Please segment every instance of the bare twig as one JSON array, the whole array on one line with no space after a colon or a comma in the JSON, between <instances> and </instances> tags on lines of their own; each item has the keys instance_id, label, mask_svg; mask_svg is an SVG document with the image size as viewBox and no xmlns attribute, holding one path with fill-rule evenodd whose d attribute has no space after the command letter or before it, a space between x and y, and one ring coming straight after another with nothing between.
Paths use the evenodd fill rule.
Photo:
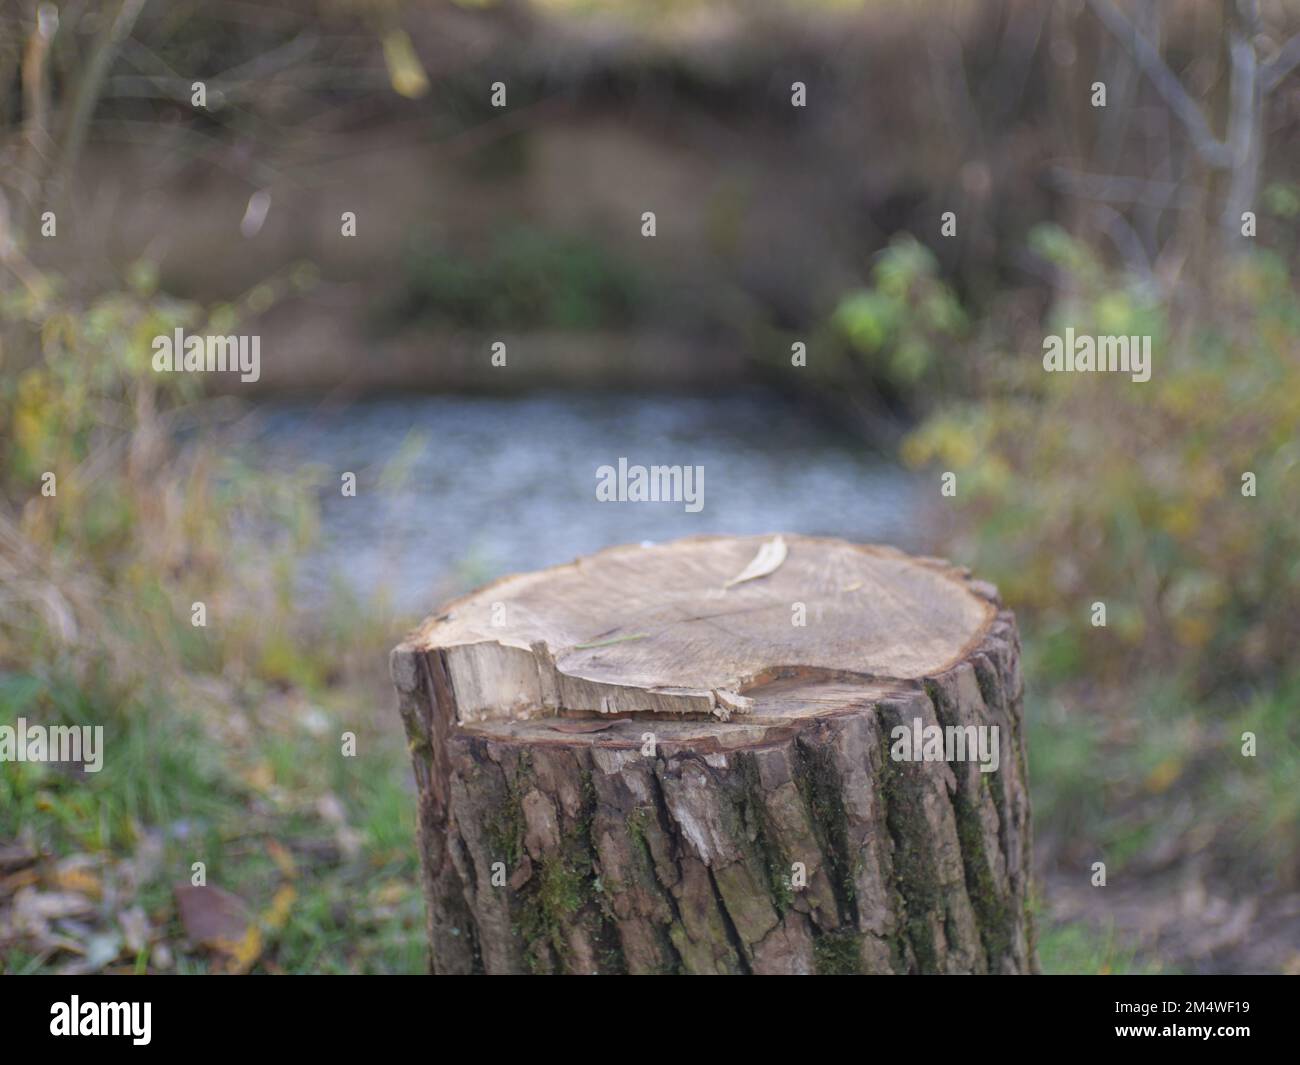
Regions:
<instances>
[{"instance_id":1,"label":"bare twig","mask_svg":"<svg viewBox=\"0 0 1300 1065\"><path fill-rule=\"evenodd\" d=\"M1258 184L1261 152L1261 96L1258 75L1258 65L1254 47L1240 32L1235 31L1230 34L1229 49L1231 69L1228 135L1232 171L1222 219L1225 235L1239 234L1242 213L1252 208Z\"/></svg>"},{"instance_id":2,"label":"bare twig","mask_svg":"<svg viewBox=\"0 0 1300 1065\"><path fill-rule=\"evenodd\" d=\"M1143 286L1153 290L1155 286L1151 263L1141 238L1124 216L1105 204L1099 203L1094 207L1102 221L1104 230L1124 259L1129 268L1140 278Z\"/></svg>"},{"instance_id":3,"label":"bare twig","mask_svg":"<svg viewBox=\"0 0 1300 1065\"><path fill-rule=\"evenodd\" d=\"M22 161L14 176L17 190L21 198L16 211L15 228L18 239L22 238L49 165L51 143L49 129L50 96L49 77L49 58L52 41L58 26L58 12L51 4L43 4L38 8L35 26L24 49L21 66L22 99L24 115Z\"/></svg>"},{"instance_id":4,"label":"bare twig","mask_svg":"<svg viewBox=\"0 0 1300 1065\"><path fill-rule=\"evenodd\" d=\"M1262 65L1260 77L1261 91L1266 94L1272 92L1300 63L1300 33L1289 39L1274 58Z\"/></svg>"},{"instance_id":5,"label":"bare twig","mask_svg":"<svg viewBox=\"0 0 1300 1065\"><path fill-rule=\"evenodd\" d=\"M311 55L319 42L314 35L303 33L287 43L228 70L204 79L210 98L220 98L225 102L254 97L266 91L267 80ZM142 73L134 76L124 75L112 78L110 95L158 98L188 103L195 79L191 76L183 76L169 67L151 50L134 41L126 43L122 50L123 58Z\"/></svg>"},{"instance_id":6,"label":"bare twig","mask_svg":"<svg viewBox=\"0 0 1300 1065\"><path fill-rule=\"evenodd\" d=\"M1261 33L1261 25L1258 0L1237 0L1236 6L1239 19L1247 34L1253 37Z\"/></svg>"},{"instance_id":7,"label":"bare twig","mask_svg":"<svg viewBox=\"0 0 1300 1065\"><path fill-rule=\"evenodd\" d=\"M117 10L103 25L75 91L71 108L62 131L59 166L61 175L67 175L74 167L107 72L122 42L130 33L147 0L120 0Z\"/></svg>"},{"instance_id":8,"label":"bare twig","mask_svg":"<svg viewBox=\"0 0 1300 1065\"><path fill-rule=\"evenodd\" d=\"M259 82L309 57L317 48L319 41L314 33L302 32L284 44L218 74L209 81L223 87L244 82Z\"/></svg>"},{"instance_id":9,"label":"bare twig","mask_svg":"<svg viewBox=\"0 0 1300 1065\"><path fill-rule=\"evenodd\" d=\"M1194 206L1199 201L1198 190L1176 183L1143 178L1080 172L1061 167L1052 167L1046 175L1053 186L1070 195L1103 203L1122 204L1134 204L1163 209L1171 207L1182 209Z\"/></svg>"},{"instance_id":10,"label":"bare twig","mask_svg":"<svg viewBox=\"0 0 1300 1065\"><path fill-rule=\"evenodd\" d=\"M1104 25L1128 50L1142 71L1186 129L1197 152L1206 164L1217 169L1226 169L1232 165L1232 154L1229 148L1215 137L1199 106L1187 92L1178 78L1165 62L1154 44L1109 0L1089 0L1089 6Z\"/></svg>"}]
</instances>

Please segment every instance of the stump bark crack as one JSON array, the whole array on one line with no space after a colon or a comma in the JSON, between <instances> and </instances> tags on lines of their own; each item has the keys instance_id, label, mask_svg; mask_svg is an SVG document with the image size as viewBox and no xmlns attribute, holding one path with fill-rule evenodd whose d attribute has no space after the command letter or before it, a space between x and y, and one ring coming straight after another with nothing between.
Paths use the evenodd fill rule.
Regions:
<instances>
[{"instance_id":1,"label":"stump bark crack","mask_svg":"<svg viewBox=\"0 0 1300 1065\"><path fill-rule=\"evenodd\" d=\"M439 972L686 972L690 973L1025 972L1036 966L1028 903L1030 859L1018 638L994 588L941 561L830 540L788 536L779 566L719 591L762 549L765 538L701 538L653 547L615 548L566 567L505 579L450 605L393 651L392 670L413 758L432 968ZM903 735L973 744L981 757L900 757Z\"/></svg>"}]
</instances>

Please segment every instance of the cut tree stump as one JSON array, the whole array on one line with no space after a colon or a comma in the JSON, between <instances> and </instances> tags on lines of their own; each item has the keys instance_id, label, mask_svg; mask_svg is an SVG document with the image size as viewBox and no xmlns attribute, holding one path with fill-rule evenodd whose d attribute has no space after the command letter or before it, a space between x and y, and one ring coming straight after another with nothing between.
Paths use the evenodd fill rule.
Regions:
<instances>
[{"instance_id":1,"label":"cut tree stump","mask_svg":"<svg viewBox=\"0 0 1300 1065\"><path fill-rule=\"evenodd\" d=\"M994 588L945 562L834 540L787 537L689 539L661 545L617 547L554 569L503 579L446 607L393 651L391 666L414 762L432 967L435 972L722 973L1019 973L1036 969L1029 900L1030 838L1018 635ZM967 740L965 761L936 745L904 741L935 737ZM986 773L974 756L980 732L993 743L985 752Z\"/></svg>"}]
</instances>

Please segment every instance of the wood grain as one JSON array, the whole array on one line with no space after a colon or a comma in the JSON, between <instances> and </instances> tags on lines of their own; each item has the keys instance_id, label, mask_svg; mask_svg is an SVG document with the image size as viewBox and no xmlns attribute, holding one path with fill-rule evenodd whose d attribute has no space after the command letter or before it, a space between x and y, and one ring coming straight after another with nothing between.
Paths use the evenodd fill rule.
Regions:
<instances>
[{"instance_id":1,"label":"wood grain","mask_svg":"<svg viewBox=\"0 0 1300 1065\"><path fill-rule=\"evenodd\" d=\"M938 672L958 658L991 622L994 607L971 589L960 572L939 562L922 562L890 549L803 537L786 537L787 558L772 574L727 587L771 537L724 538L710 537L657 545L613 548L567 565L502 580L452 604L418 631L411 645L445 652L460 720L520 719L557 712L703 714L724 719L750 711L749 693L771 676L802 670L810 677L840 673L887 679L913 679ZM794 625L796 611L803 611L804 625Z\"/></svg>"}]
</instances>

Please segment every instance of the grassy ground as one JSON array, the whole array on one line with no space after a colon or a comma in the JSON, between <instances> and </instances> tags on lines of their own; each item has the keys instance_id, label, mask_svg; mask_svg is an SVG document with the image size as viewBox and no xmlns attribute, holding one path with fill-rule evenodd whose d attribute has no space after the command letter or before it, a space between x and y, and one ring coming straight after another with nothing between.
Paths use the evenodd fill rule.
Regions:
<instances>
[{"instance_id":1,"label":"grassy ground","mask_svg":"<svg viewBox=\"0 0 1300 1065\"><path fill-rule=\"evenodd\" d=\"M16 841L0 850L0 927L13 937L0 955L3 972L92 971L399 973L425 969L425 943L414 841L414 799L405 744L376 645L374 676L309 690L286 685L254 685L241 692L198 686L187 699L98 710L69 689L10 674L0 686L0 717L102 724L106 730L105 773L83 775L49 764L9 764L0 780L0 838ZM1031 767L1039 831L1097 840L1122 852L1135 826L1104 808L1093 810L1087 802L1102 739L1084 731L1059 728L1048 715L1031 716ZM1087 920L1057 921L1045 903L1039 913L1041 961L1046 972L1110 973L1169 970L1169 965L1139 951L1111 924ZM182 918L172 889L191 882L194 862L204 862L207 883L241 899L244 933L206 942ZM345 732L356 734L356 756L341 753Z\"/></svg>"},{"instance_id":2,"label":"grassy ground","mask_svg":"<svg viewBox=\"0 0 1300 1065\"><path fill-rule=\"evenodd\" d=\"M1077 974L1100 975L1150 974L1174 971L1153 960L1138 961L1135 949L1120 942L1112 926L1099 931L1085 922L1054 922L1039 930L1039 955L1043 972L1050 975Z\"/></svg>"},{"instance_id":3,"label":"grassy ground","mask_svg":"<svg viewBox=\"0 0 1300 1065\"><path fill-rule=\"evenodd\" d=\"M269 690L229 706L200 692L189 705L140 705L99 714L90 706L66 705L59 718L105 725L107 771L85 775L47 764L12 764L0 778L0 838L16 841L0 850L0 928L15 936L0 953L0 968L10 973L55 970L163 971L410 972L424 968L423 903L417 887L413 803L405 748L393 709L364 687L315 693ZM172 887L191 883L195 862L203 862L207 882L246 902L246 932L234 950L198 940L179 917ZM0 691L0 716L51 719L36 708L60 696L11 676ZM344 732L355 733L355 757L342 754Z\"/></svg>"},{"instance_id":4,"label":"grassy ground","mask_svg":"<svg viewBox=\"0 0 1300 1065\"><path fill-rule=\"evenodd\" d=\"M1168 680L1111 688L1036 680L1031 663L1027 683L1031 791L1042 899L1040 953L1045 971L1300 972L1300 922L1296 922L1296 781L1300 779L1300 723L1294 711L1300 688L1295 682L1209 701ZM1256 736L1257 754L1242 756L1243 735ZM1094 862L1105 862L1106 884L1094 883Z\"/></svg>"}]
</instances>

